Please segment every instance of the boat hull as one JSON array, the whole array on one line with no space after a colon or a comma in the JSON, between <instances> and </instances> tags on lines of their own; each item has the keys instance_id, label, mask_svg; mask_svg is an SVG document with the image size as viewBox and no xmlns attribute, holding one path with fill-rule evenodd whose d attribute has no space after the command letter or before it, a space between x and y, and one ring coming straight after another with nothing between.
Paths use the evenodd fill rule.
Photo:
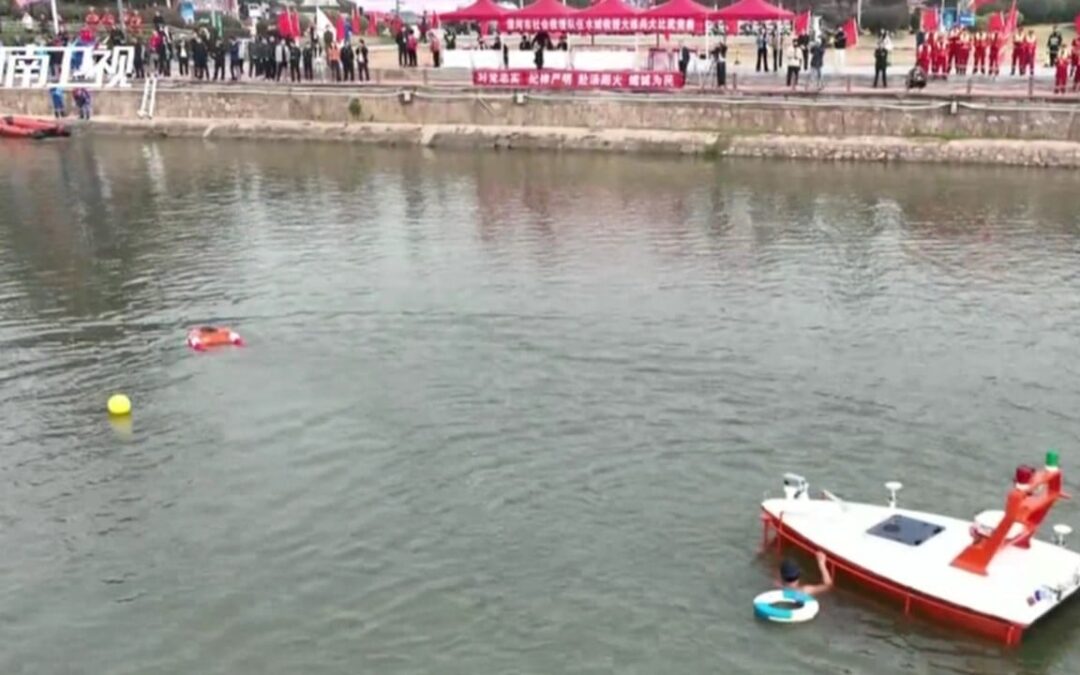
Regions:
<instances>
[{"instance_id":1,"label":"boat hull","mask_svg":"<svg viewBox=\"0 0 1080 675\"><path fill-rule=\"evenodd\" d=\"M54 122L27 117L11 116L0 117L0 136L15 138L32 138L65 137L70 135L70 131L63 126Z\"/></svg>"},{"instance_id":2,"label":"boat hull","mask_svg":"<svg viewBox=\"0 0 1080 675\"><path fill-rule=\"evenodd\" d=\"M967 523L949 518L937 517L948 534L930 546L919 549L871 537L864 525L892 512L882 507L852 504L855 515L829 513L833 506L820 500L794 502L778 499L766 501L762 506L763 544L781 547L788 543L809 552L824 551L828 557L831 571L838 581L856 584L896 603L907 614L921 616L1015 645L1032 624L1075 593L1076 587L1066 588L1056 600L1033 604L1023 598L1030 582L1028 576L1015 574L1013 565L1006 564L987 577L973 575L951 567L952 545L960 546L967 530L957 532ZM1057 569L1070 569L1074 559L1080 562L1080 555L1036 541L1037 568L1051 564ZM1002 599L1002 587L1021 591ZM1032 555L1030 551L1016 551L1015 556ZM935 516L914 512L903 512L929 518ZM811 513L819 507L823 514ZM1020 560L1020 568L1030 567ZM889 574L882 573L882 568L889 569Z\"/></svg>"}]
</instances>

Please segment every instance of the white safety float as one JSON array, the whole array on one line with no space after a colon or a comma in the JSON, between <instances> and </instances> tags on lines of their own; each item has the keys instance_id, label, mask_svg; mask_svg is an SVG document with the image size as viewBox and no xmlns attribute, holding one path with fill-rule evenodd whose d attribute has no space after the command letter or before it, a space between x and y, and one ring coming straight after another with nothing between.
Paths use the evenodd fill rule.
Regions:
<instances>
[{"instance_id":1,"label":"white safety float","mask_svg":"<svg viewBox=\"0 0 1080 675\"><path fill-rule=\"evenodd\" d=\"M797 590L785 588L765 592L758 595L753 601L755 614L759 618L775 622L786 623L799 623L811 620L818 614L819 604L813 596Z\"/></svg>"}]
</instances>

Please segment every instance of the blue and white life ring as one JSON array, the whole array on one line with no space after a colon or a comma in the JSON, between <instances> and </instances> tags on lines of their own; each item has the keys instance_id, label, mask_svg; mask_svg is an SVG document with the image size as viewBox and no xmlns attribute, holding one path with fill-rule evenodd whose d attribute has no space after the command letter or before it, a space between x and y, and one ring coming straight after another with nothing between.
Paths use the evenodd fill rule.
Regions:
<instances>
[{"instance_id":1,"label":"blue and white life ring","mask_svg":"<svg viewBox=\"0 0 1080 675\"><path fill-rule=\"evenodd\" d=\"M754 610L757 617L774 622L789 623L797 623L811 620L818 614L819 604L813 596L794 589L779 589L761 593L754 600Z\"/></svg>"}]
</instances>

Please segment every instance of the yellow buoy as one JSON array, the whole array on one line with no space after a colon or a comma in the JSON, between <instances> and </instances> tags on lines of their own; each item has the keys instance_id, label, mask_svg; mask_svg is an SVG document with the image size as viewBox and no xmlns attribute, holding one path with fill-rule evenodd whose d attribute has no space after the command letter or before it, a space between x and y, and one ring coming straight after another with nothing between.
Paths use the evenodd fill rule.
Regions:
<instances>
[{"instance_id":1,"label":"yellow buoy","mask_svg":"<svg viewBox=\"0 0 1080 675\"><path fill-rule=\"evenodd\" d=\"M126 416L130 414L131 410L131 401L125 394L115 394L108 399L107 407L110 415L117 416Z\"/></svg>"}]
</instances>

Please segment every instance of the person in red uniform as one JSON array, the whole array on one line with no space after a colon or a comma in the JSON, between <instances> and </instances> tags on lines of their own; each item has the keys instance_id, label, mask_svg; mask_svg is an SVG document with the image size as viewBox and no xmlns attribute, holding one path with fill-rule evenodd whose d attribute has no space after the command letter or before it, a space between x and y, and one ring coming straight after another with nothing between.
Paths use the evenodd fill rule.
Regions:
<instances>
[{"instance_id":1,"label":"person in red uniform","mask_svg":"<svg viewBox=\"0 0 1080 675\"><path fill-rule=\"evenodd\" d=\"M137 33L141 27L141 17L138 13L131 10L129 10L125 13L124 20L124 24L130 33Z\"/></svg>"},{"instance_id":2,"label":"person in red uniform","mask_svg":"<svg viewBox=\"0 0 1080 675\"><path fill-rule=\"evenodd\" d=\"M1073 86L1072 91L1075 92L1080 91L1080 35L1072 41L1071 58L1073 73Z\"/></svg>"},{"instance_id":3,"label":"person in red uniform","mask_svg":"<svg viewBox=\"0 0 1080 675\"><path fill-rule=\"evenodd\" d=\"M958 50L960 39L960 31L956 27L950 30L947 43L947 62L945 72L947 74L955 69L958 55Z\"/></svg>"},{"instance_id":4,"label":"person in red uniform","mask_svg":"<svg viewBox=\"0 0 1080 675\"><path fill-rule=\"evenodd\" d=\"M1035 68L1037 53L1037 43L1033 31L1030 29L1023 39L1023 52L1021 64L1021 75L1026 75L1029 71L1032 76L1035 74Z\"/></svg>"},{"instance_id":5,"label":"person in red uniform","mask_svg":"<svg viewBox=\"0 0 1080 675\"><path fill-rule=\"evenodd\" d=\"M922 69L925 74L929 76L931 68L933 36L929 36L918 48L916 54L916 66Z\"/></svg>"},{"instance_id":6,"label":"person in red uniform","mask_svg":"<svg viewBox=\"0 0 1080 675\"><path fill-rule=\"evenodd\" d=\"M84 19L85 26L95 33L100 25L100 20L99 16L96 12L94 7L90 7Z\"/></svg>"},{"instance_id":7,"label":"person in red uniform","mask_svg":"<svg viewBox=\"0 0 1080 675\"><path fill-rule=\"evenodd\" d=\"M975 36L973 41L974 57L973 69L972 70L973 74L986 74L986 60L988 43L986 35L980 31Z\"/></svg>"},{"instance_id":8,"label":"person in red uniform","mask_svg":"<svg viewBox=\"0 0 1080 675\"><path fill-rule=\"evenodd\" d=\"M966 75L967 68L970 61L971 51L971 43L969 34L966 32L961 32L958 38L956 46L956 61L955 65L957 74L962 75Z\"/></svg>"},{"instance_id":9,"label":"person in red uniform","mask_svg":"<svg viewBox=\"0 0 1080 675\"><path fill-rule=\"evenodd\" d=\"M938 34L937 47L938 52L935 61L936 69L938 73L937 77L941 79L947 79L948 71L948 43L944 34Z\"/></svg>"},{"instance_id":10,"label":"person in red uniform","mask_svg":"<svg viewBox=\"0 0 1080 675\"><path fill-rule=\"evenodd\" d=\"M1064 94L1068 83L1069 67L1069 61L1064 54L1060 54L1055 64L1054 94Z\"/></svg>"},{"instance_id":11,"label":"person in red uniform","mask_svg":"<svg viewBox=\"0 0 1080 675\"><path fill-rule=\"evenodd\" d=\"M988 65L988 71L990 76L995 77L999 74L1000 68L1000 58L1004 40L1000 34L995 31L989 36L987 52L989 64Z\"/></svg>"}]
</instances>

